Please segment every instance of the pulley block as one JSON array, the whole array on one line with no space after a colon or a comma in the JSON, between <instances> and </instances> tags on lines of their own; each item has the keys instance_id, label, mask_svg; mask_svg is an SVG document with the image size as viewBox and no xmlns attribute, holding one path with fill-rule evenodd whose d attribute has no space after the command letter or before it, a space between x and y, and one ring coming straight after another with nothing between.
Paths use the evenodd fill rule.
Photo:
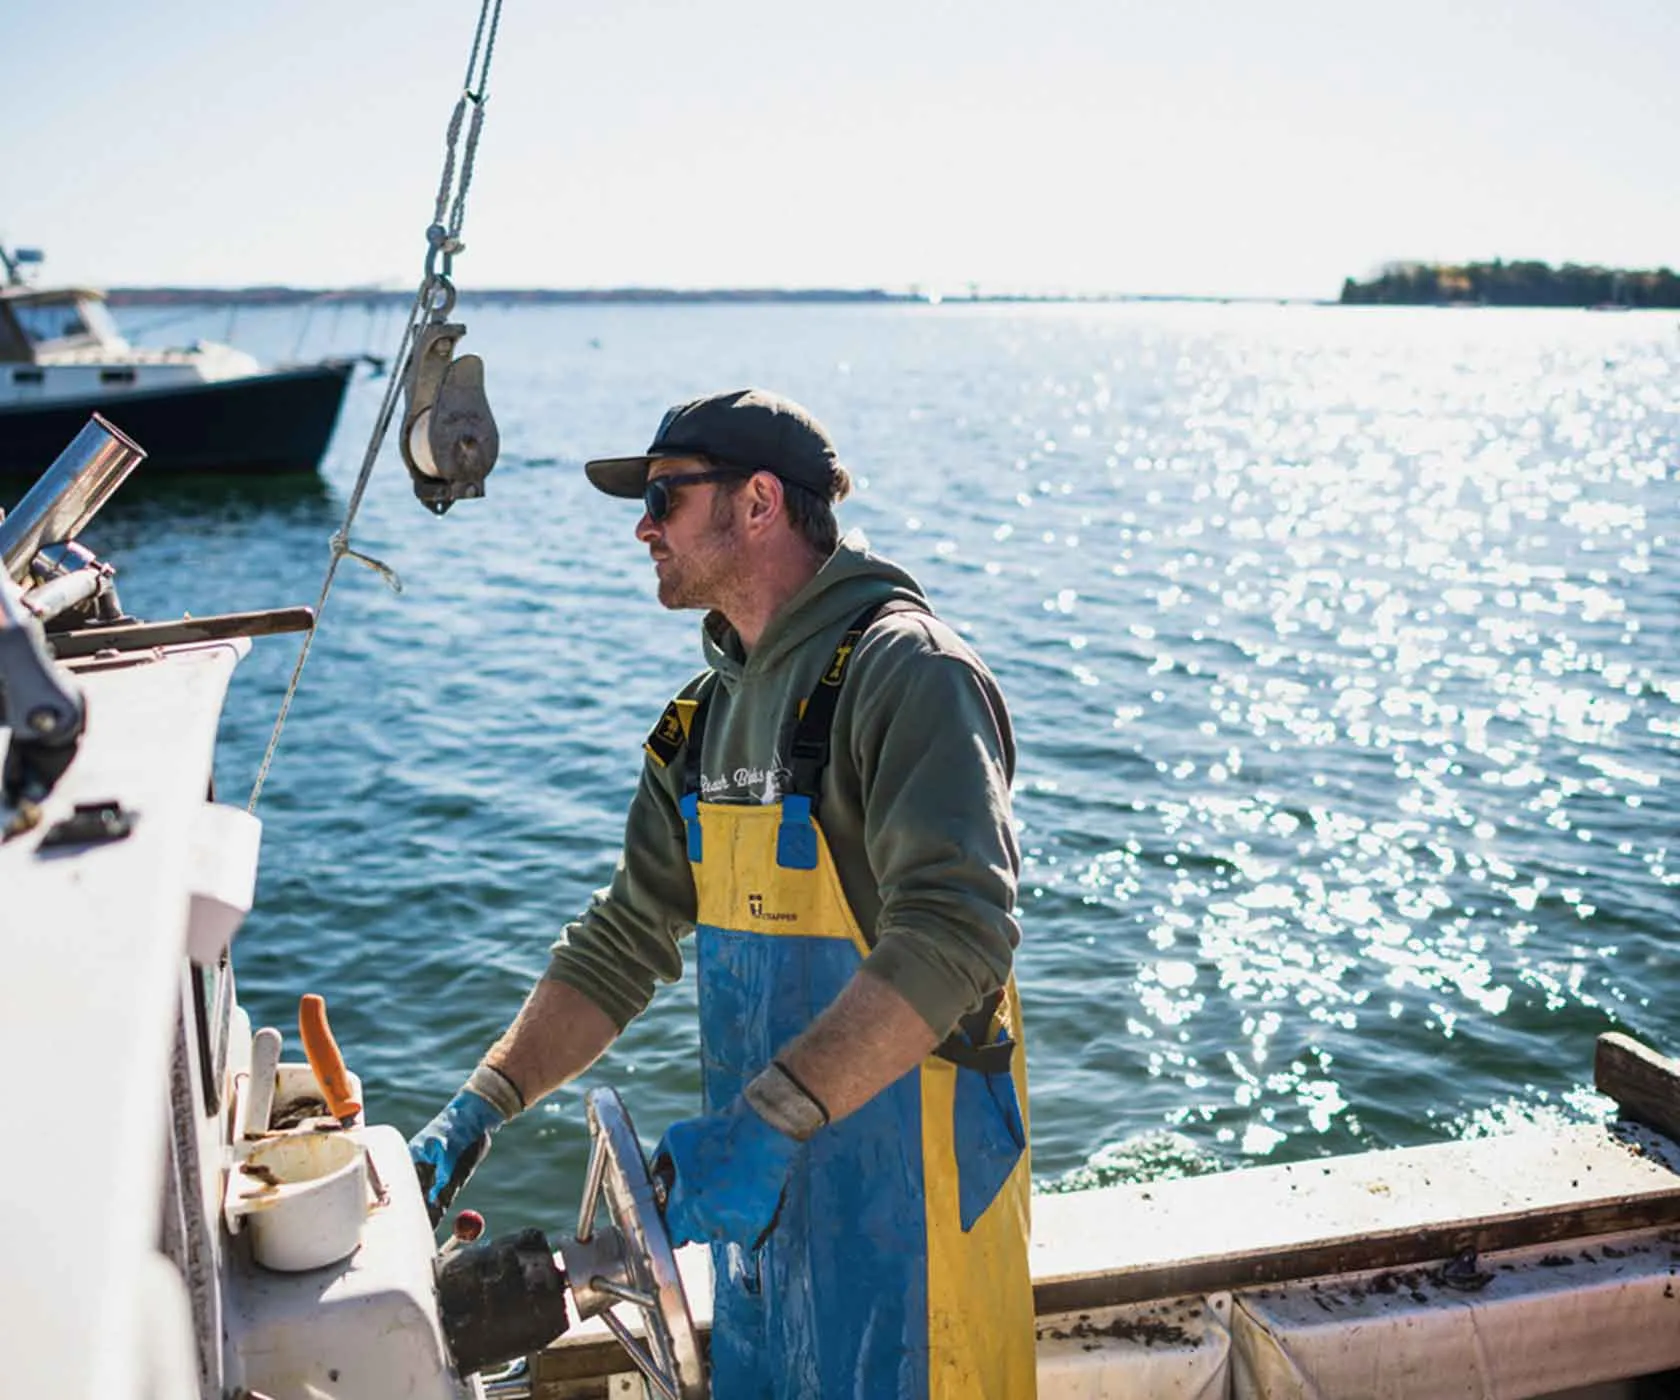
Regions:
<instances>
[{"instance_id":1,"label":"pulley block","mask_svg":"<svg viewBox=\"0 0 1680 1400\"><path fill-rule=\"evenodd\" d=\"M467 332L464 324L436 320L418 329L404 384L405 410L399 446L417 498L436 514L444 514L457 500L483 497L485 481L499 454L499 433L485 393L483 361L477 355L454 356L456 344Z\"/></svg>"}]
</instances>

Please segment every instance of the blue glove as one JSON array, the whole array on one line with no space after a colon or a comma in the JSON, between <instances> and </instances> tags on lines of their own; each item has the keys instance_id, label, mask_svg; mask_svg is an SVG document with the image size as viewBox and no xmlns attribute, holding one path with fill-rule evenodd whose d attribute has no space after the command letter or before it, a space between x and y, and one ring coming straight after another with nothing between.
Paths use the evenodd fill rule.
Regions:
<instances>
[{"instance_id":1,"label":"blue glove","mask_svg":"<svg viewBox=\"0 0 1680 1400\"><path fill-rule=\"evenodd\" d=\"M490 1146L490 1135L507 1120L502 1112L481 1095L465 1087L408 1143L432 1222L435 1227Z\"/></svg>"},{"instance_id":2,"label":"blue glove","mask_svg":"<svg viewBox=\"0 0 1680 1400\"><path fill-rule=\"evenodd\" d=\"M738 1098L724 1111L671 1124L654 1152L653 1174L666 1183L665 1220L673 1246L691 1241L732 1242L755 1250L772 1231L781 1205L789 1167L801 1144L766 1122L743 1098Z\"/></svg>"}]
</instances>

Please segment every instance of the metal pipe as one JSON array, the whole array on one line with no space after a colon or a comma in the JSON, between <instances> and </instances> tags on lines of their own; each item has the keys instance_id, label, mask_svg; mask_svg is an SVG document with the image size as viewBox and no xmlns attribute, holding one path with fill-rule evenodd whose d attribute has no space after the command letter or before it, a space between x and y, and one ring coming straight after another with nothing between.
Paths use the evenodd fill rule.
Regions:
<instances>
[{"instance_id":1,"label":"metal pipe","mask_svg":"<svg viewBox=\"0 0 1680 1400\"><path fill-rule=\"evenodd\" d=\"M14 509L0 521L0 557L8 574L21 584L27 576L31 560L40 548L75 538L147 453L138 445L96 412Z\"/></svg>"}]
</instances>

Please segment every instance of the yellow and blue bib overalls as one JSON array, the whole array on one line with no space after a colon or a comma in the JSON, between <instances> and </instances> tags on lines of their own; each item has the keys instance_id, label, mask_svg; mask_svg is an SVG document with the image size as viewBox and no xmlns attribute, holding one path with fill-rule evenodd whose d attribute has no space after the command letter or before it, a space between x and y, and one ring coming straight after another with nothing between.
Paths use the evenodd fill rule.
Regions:
<instances>
[{"instance_id":1,"label":"yellow and blue bib overalls","mask_svg":"<svg viewBox=\"0 0 1680 1400\"><path fill-rule=\"evenodd\" d=\"M1018 1400L1035 1394L1034 1321L1028 1261L1030 1175L1024 1117L1026 1083L1017 994L1014 979L925 1061L848 1117L816 1133L794 1160L777 1224L759 1250L713 1245L715 1290L711 1354L712 1394L720 1400L923 1397L933 1400ZM707 693L667 716L648 744L657 760L675 760L675 733L686 731L682 812L698 899L696 930L703 1091L706 1111L723 1110L774 1055L831 1004L870 951L841 887L813 806L826 762L834 707L853 647L880 609L872 608L852 624L795 728L790 793L769 806L701 802L700 764Z\"/></svg>"}]
</instances>

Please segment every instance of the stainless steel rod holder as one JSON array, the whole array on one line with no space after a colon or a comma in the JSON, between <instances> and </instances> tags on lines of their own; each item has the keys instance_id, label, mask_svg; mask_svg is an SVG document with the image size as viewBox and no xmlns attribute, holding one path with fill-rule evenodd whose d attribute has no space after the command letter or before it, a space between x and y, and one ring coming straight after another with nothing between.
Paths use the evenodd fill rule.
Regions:
<instances>
[{"instance_id":1,"label":"stainless steel rod holder","mask_svg":"<svg viewBox=\"0 0 1680 1400\"><path fill-rule=\"evenodd\" d=\"M14 509L0 523L0 557L9 576L20 584L27 579L31 562L39 549L75 538L146 454L143 449L96 412Z\"/></svg>"}]
</instances>

